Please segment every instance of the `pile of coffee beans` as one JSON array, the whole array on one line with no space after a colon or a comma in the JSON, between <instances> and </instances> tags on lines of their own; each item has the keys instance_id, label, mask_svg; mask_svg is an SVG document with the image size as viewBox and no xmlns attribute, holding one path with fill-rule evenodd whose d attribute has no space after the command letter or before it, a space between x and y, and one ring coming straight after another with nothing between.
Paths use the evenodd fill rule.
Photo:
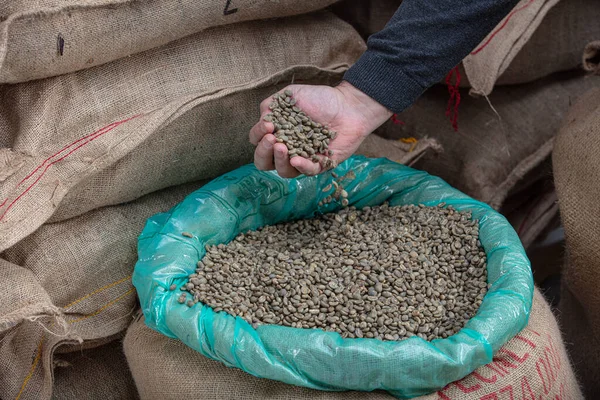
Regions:
<instances>
[{"instance_id":1,"label":"pile of coffee beans","mask_svg":"<svg viewBox=\"0 0 600 400\"><path fill-rule=\"evenodd\" d=\"M471 215L443 205L432 207L410 205L394 207L385 204L358 210L352 207L316 218L284 223L241 234L227 245L207 246L207 253L183 287L179 301L192 306L199 302L209 305L217 312L222 311L242 318L255 327L262 324L277 324L299 328L318 328L339 333L346 338L372 338L397 341L416 335L428 340L448 337L460 330L477 311L488 288L485 254L478 239L478 220L471 220Z\"/></svg>"},{"instance_id":2,"label":"pile of coffee beans","mask_svg":"<svg viewBox=\"0 0 600 400\"><path fill-rule=\"evenodd\" d=\"M333 151L328 148L331 140L335 139L337 133L328 127L314 121L308 116L297 106L291 90L288 89L281 93L278 93L273 96L273 101L269 106L271 112L264 117L264 120L274 123L274 132L277 142L285 144L287 146L290 159L294 157L298 156L310 159L316 163L320 162L318 155L321 155L323 166L327 169L333 168L338 164L328 157L333 155Z\"/></svg>"}]
</instances>

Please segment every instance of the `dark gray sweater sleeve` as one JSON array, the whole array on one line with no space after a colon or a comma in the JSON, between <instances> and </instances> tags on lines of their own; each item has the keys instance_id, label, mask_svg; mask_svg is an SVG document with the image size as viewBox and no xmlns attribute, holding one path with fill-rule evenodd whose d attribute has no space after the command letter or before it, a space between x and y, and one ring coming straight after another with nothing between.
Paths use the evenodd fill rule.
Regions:
<instances>
[{"instance_id":1,"label":"dark gray sweater sleeve","mask_svg":"<svg viewBox=\"0 0 600 400\"><path fill-rule=\"evenodd\" d=\"M427 88L438 82L482 41L486 36L511 10L519 0L404 0L399 8L383 30L371 36L368 40L368 49L346 73L344 79L392 111L399 112L410 106Z\"/></svg>"}]
</instances>

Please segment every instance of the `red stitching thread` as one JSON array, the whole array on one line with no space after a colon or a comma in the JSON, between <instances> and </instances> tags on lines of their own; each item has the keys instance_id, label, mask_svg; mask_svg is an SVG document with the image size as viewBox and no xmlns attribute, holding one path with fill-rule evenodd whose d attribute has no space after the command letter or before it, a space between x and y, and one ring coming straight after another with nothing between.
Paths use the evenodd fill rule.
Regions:
<instances>
[{"instance_id":1,"label":"red stitching thread","mask_svg":"<svg viewBox=\"0 0 600 400\"><path fill-rule=\"evenodd\" d=\"M1 222L7 213L18 200L33 188L37 183L44 175L49 168L56 163L62 161L74 152L92 141L100 137L106 133L110 131L121 124L129 121L135 118L140 116L140 114L134 116L127 119L110 124L95 133L99 133L93 137L90 138L90 135L85 136L90 139L86 141L73 149L65 155L58 159L53 161L46 166L43 171L38 178L9 205L0 218ZM80 141L82 141L78 140L67 147Z\"/></svg>"},{"instance_id":2,"label":"red stitching thread","mask_svg":"<svg viewBox=\"0 0 600 400\"><path fill-rule=\"evenodd\" d=\"M32 176L51 159L79 142L97 134L106 129L111 127L113 125L118 124L118 122L114 122L100 129L73 142L67 146L63 147L61 150L44 160L42 164L41 164L33 171L22 180L17 186L18 187Z\"/></svg>"},{"instance_id":3,"label":"red stitching thread","mask_svg":"<svg viewBox=\"0 0 600 400\"><path fill-rule=\"evenodd\" d=\"M528 3L521 7L517 9L514 9L506 18L500 27L497 28L492 34L486 42L477 49L470 53L471 55L475 55L477 54L485 48L494 38L501 30L505 28L512 16L526 8L534 2L534 0L530 0Z\"/></svg>"},{"instance_id":4,"label":"red stitching thread","mask_svg":"<svg viewBox=\"0 0 600 400\"><path fill-rule=\"evenodd\" d=\"M541 337L540 333L539 333L536 331L530 328L526 328L526 330L534 334L539 337L540 335Z\"/></svg>"},{"instance_id":5,"label":"red stitching thread","mask_svg":"<svg viewBox=\"0 0 600 400\"><path fill-rule=\"evenodd\" d=\"M450 96L447 106L446 113L445 115L450 118L451 123L454 131L458 131L458 109L461 99L459 88L461 77L458 66L456 66L447 74L446 78L446 82ZM454 72L456 75L456 79L454 84L451 83Z\"/></svg>"},{"instance_id":6,"label":"red stitching thread","mask_svg":"<svg viewBox=\"0 0 600 400\"><path fill-rule=\"evenodd\" d=\"M486 367L499 374L500 376L501 377L505 377L508 373L509 375L509 371L506 369L496 361L486 365Z\"/></svg>"},{"instance_id":7,"label":"red stitching thread","mask_svg":"<svg viewBox=\"0 0 600 400\"><path fill-rule=\"evenodd\" d=\"M474 385L469 387L462 384L460 382L454 382L453 384L464 393L466 394L478 391L480 388L481 390L481 385L478 383L474 384Z\"/></svg>"},{"instance_id":8,"label":"red stitching thread","mask_svg":"<svg viewBox=\"0 0 600 400\"><path fill-rule=\"evenodd\" d=\"M8 199L7 197L3 202L4 203L0 204L0 208L2 208L6 203Z\"/></svg>"},{"instance_id":9,"label":"red stitching thread","mask_svg":"<svg viewBox=\"0 0 600 400\"><path fill-rule=\"evenodd\" d=\"M391 118L391 120L394 124L405 125L405 123L403 121L399 120L396 113L394 113Z\"/></svg>"}]
</instances>

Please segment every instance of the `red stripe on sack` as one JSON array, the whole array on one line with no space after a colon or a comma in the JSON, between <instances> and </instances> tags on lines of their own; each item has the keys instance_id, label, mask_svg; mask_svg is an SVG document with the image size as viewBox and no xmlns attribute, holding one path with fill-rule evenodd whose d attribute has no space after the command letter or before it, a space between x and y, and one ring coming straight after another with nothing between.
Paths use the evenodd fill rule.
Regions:
<instances>
[{"instance_id":1,"label":"red stripe on sack","mask_svg":"<svg viewBox=\"0 0 600 400\"><path fill-rule=\"evenodd\" d=\"M498 400L498 396L494 391L493 393L487 394L479 398L479 400Z\"/></svg>"},{"instance_id":2,"label":"red stripe on sack","mask_svg":"<svg viewBox=\"0 0 600 400\"><path fill-rule=\"evenodd\" d=\"M459 382L454 382L453 384L464 393L466 394L478 391L480 388L481 390L481 385L477 383L474 385L469 387L464 385Z\"/></svg>"},{"instance_id":3,"label":"red stripe on sack","mask_svg":"<svg viewBox=\"0 0 600 400\"><path fill-rule=\"evenodd\" d=\"M494 38L500 31L504 29L512 17L517 13L523 10L533 3L535 0L529 0L529 2L521 7L512 11L506 18L500 27L495 30L486 42L477 49L470 53L472 55L476 55L486 47Z\"/></svg>"},{"instance_id":4,"label":"red stripe on sack","mask_svg":"<svg viewBox=\"0 0 600 400\"><path fill-rule=\"evenodd\" d=\"M525 400L536 400L535 396L528 381L527 376L523 376L521 381L522 399Z\"/></svg>"},{"instance_id":5,"label":"red stripe on sack","mask_svg":"<svg viewBox=\"0 0 600 400\"><path fill-rule=\"evenodd\" d=\"M38 178L9 205L4 212L0 217L0 221L2 221L6 214L12 207L18 201L36 185L44 175L49 168L56 163L63 160L76 151L82 147L122 124L140 116L143 114L139 114L121 121L110 124L96 132L101 132L96 135L90 138L93 134L91 135L87 135L88 140L81 144L76 147L60 158L51 162L45 167L43 171ZM76 142L72 143L75 144Z\"/></svg>"},{"instance_id":6,"label":"red stripe on sack","mask_svg":"<svg viewBox=\"0 0 600 400\"><path fill-rule=\"evenodd\" d=\"M505 388L500 389L499 393L509 392L510 398L510 400L514 400L513 391L513 386L510 384L504 387Z\"/></svg>"},{"instance_id":7,"label":"red stripe on sack","mask_svg":"<svg viewBox=\"0 0 600 400\"><path fill-rule=\"evenodd\" d=\"M509 374L509 371L506 369L501 365L495 361L491 363L486 365L486 367L497 373L501 377L503 377Z\"/></svg>"},{"instance_id":8,"label":"red stripe on sack","mask_svg":"<svg viewBox=\"0 0 600 400\"><path fill-rule=\"evenodd\" d=\"M509 356L515 361L519 363L523 363L524 362L528 359L530 355L529 353L525 353L522 357L520 357L515 353L510 350L503 348L501 348L499 352L505 354Z\"/></svg>"},{"instance_id":9,"label":"red stripe on sack","mask_svg":"<svg viewBox=\"0 0 600 400\"><path fill-rule=\"evenodd\" d=\"M541 337L541 334L534 330L530 328L526 328L526 330L534 334L539 337L540 335Z\"/></svg>"},{"instance_id":10,"label":"red stripe on sack","mask_svg":"<svg viewBox=\"0 0 600 400\"><path fill-rule=\"evenodd\" d=\"M64 147L59 151L55 153L43 161L43 163L41 164L22 180L17 186L18 187L32 176L49 161L54 157L78 143L88 138L100 133L104 130L111 127L111 126L120 123L118 122L114 122L94 132L79 139Z\"/></svg>"},{"instance_id":11,"label":"red stripe on sack","mask_svg":"<svg viewBox=\"0 0 600 400\"><path fill-rule=\"evenodd\" d=\"M543 386L544 394L548 394L550 389L550 382L547 386L546 384L546 380L544 378L543 374L539 365L541 360L541 357L536 363L536 369L538 373L538 375L542 381Z\"/></svg>"},{"instance_id":12,"label":"red stripe on sack","mask_svg":"<svg viewBox=\"0 0 600 400\"><path fill-rule=\"evenodd\" d=\"M533 348L535 348L537 347L535 343L534 343L528 339L520 335L516 335L515 338L524 342L528 344Z\"/></svg>"}]
</instances>

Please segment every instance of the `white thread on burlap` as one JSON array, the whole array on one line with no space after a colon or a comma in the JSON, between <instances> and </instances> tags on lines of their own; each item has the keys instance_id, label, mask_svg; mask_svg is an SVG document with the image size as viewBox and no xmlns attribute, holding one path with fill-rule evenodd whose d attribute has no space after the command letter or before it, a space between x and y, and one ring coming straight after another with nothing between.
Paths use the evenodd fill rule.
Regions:
<instances>
[{"instance_id":1,"label":"white thread on burlap","mask_svg":"<svg viewBox=\"0 0 600 400\"><path fill-rule=\"evenodd\" d=\"M0 333L15 326L24 320L28 320L32 322L38 322L38 319L44 317L57 317L59 316L64 317L61 309L53 305L41 305L36 304L23 307L0 318Z\"/></svg>"}]
</instances>

